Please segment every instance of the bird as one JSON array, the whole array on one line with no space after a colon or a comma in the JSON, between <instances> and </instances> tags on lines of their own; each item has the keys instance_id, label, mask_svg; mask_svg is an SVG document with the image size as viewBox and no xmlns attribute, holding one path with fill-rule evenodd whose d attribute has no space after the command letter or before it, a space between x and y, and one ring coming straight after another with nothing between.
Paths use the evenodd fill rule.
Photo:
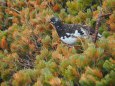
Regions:
<instances>
[{"instance_id":1,"label":"bird","mask_svg":"<svg viewBox=\"0 0 115 86\"><path fill-rule=\"evenodd\" d=\"M91 38L91 34L92 36L95 32L95 30L88 26L79 24L68 24L64 23L57 17L53 17L49 19L51 20L49 21L53 26L56 30L56 31L62 42L64 42L66 44L70 45L74 45L80 38L89 39ZM99 39L101 36L99 33L98 35Z\"/></svg>"}]
</instances>

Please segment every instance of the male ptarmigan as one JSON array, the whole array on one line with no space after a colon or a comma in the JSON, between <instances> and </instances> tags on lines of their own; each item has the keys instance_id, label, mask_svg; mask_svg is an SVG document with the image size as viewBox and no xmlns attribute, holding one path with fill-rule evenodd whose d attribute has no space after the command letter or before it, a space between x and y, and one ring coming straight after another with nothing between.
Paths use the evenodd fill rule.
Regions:
<instances>
[{"instance_id":1,"label":"male ptarmigan","mask_svg":"<svg viewBox=\"0 0 115 86\"><path fill-rule=\"evenodd\" d=\"M84 39L88 38L91 38L91 35L95 33L94 29L93 29L90 27L85 25L73 24L63 24L61 20L60 19L56 17L52 17L50 20L50 22L55 28L62 42L67 43L65 44L71 45L75 44L79 38L86 38ZM101 37L100 33L99 35L98 33L98 37Z\"/></svg>"}]
</instances>

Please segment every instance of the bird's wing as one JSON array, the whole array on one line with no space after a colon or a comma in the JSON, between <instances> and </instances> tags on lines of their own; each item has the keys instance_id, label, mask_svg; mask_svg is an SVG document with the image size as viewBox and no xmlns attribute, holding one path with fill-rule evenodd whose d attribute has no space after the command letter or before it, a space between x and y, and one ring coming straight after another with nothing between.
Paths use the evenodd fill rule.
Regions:
<instances>
[{"instance_id":1,"label":"bird's wing","mask_svg":"<svg viewBox=\"0 0 115 86\"><path fill-rule=\"evenodd\" d=\"M86 26L75 24L64 24L63 27L64 30L65 28L65 32L68 34L71 34L75 37L84 37L85 39L85 37L90 35L90 29Z\"/></svg>"},{"instance_id":2,"label":"bird's wing","mask_svg":"<svg viewBox=\"0 0 115 86\"><path fill-rule=\"evenodd\" d=\"M76 24L63 24L63 30L64 28L66 32L70 33L74 33L76 31L74 30L79 30L80 28L80 26Z\"/></svg>"}]
</instances>

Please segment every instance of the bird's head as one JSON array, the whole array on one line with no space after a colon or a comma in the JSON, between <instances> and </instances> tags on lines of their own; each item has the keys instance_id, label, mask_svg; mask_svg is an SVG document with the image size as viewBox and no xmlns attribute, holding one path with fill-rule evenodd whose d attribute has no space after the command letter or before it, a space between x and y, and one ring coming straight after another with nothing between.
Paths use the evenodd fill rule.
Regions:
<instances>
[{"instance_id":1,"label":"bird's head","mask_svg":"<svg viewBox=\"0 0 115 86\"><path fill-rule=\"evenodd\" d=\"M61 26L62 25L62 21L58 18L57 17L53 17L50 19L50 23L54 25L56 27L57 26Z\"/></svg>"}]
</instances>

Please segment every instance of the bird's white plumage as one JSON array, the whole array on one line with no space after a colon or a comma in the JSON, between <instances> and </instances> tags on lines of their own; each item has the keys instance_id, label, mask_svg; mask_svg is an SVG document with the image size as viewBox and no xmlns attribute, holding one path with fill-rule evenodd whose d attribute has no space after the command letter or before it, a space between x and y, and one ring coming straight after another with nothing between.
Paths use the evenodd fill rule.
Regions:
<instances>
[{"instance_id":1,"label":"bird's white plumage","mask_svg":"<svg viewBox=\"0 0 115 86\"><path fill-rule=\"evenodd\" d=\"M66 33L68 35L72 35L70 33Z\"/></svg>"},{"instance_id":2,"label":"bird's white plumage","mask_svg":"<svg viewBox=\"0 0 115 86\"><path fill-rule=\"evenodd\" d=\"M75 43L77 40L75 37L71 37L71 36L67 38L65 35L64 39L62 36L61 39L63 42L71 45Z\"/></svg>"},{"instance_id":3,"label":"bird's white plumage","mask_svg":"<svg viewBox=\"0 0 115 86\"><path fill-rule=\"evenodd\" d=\"M87 34L88 34L82 27L81 30L84 34L82 36L78 31L77 29L75 32L76 33L65 33L69 36L70 34L70 37L65 37L67 36L61 37L61 39L63 42L71 45L75 43L76 41L77 43L77 38L87 38L88 37Z\"/></svg>"},{"instance_id":4,"label":"bird's white plumage","mask_svg":"<svg viewBox=\"0 0 115 86\"><path fill-rule=\"evenodd\" d=\"M73 36L77 37L81 37L80 33L79 33L77 29L73 35Z\"/></svg>"},{"instance_id":5,"label":"bird's white plumage","mask_svg":"<svg viewBox=\"0 0 115 86\"><path fill-rule=\"evenodd\" d=\"M80 28L83 33L83 35L81 35L78 31L77 29L74 34L73 35L73 36L78 37L83 37L83 39L85 35L86 37L88 33L86 32L87 31L82 28Z\"/></svg>"},{"instance_id":6,"label":"bird's white plumage","mask_svg":"<svg viewBox=\"0 0 115 86\"><path fill-rule=\"evenodd\" d=\"M65 34L70 35L70 37L65 37L67 36L61 37L61 40L65 43L72 45L73 44L77 41L77 37L81 37L80 32L79 34L78 30L76 30L75 33L70 33L72 34L68 33Z\"/></svg>"},{"instance_id":7,"label":"bird's white plumage","mask_svg":"<svg viewBox=\"0 0 115 86\"><path fill-rule=\"evenodd\" d=\"M85 34L83 35L87 35L88 34L85 29L81 28L81 31Z\"/></svg>"},{"instance_id":8,"label":"bird's white plumage","mask_svg":"<svg viewBox=\"0 0 115 86\"><path fill-rule=\"evenodd\" d=\"M102 35L98 33L98 37L100 37L101 39Z\"/></svg>"}]
</instances>

